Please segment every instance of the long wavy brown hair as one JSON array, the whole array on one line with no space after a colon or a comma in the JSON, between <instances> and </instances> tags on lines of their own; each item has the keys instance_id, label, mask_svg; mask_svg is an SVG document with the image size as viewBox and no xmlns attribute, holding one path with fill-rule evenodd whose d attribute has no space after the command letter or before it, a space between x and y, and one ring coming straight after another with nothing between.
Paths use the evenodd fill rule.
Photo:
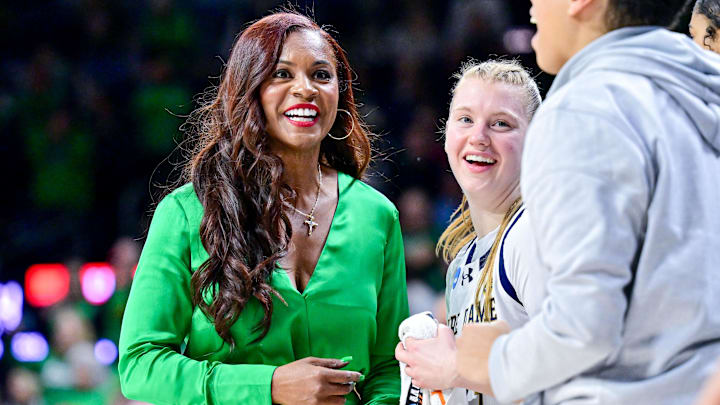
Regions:
<instances>
[{"instance_id":1,"label":"long wavy brown hair","mask_svg":"<svg viewBox=\"0 0 720 405\"><path fill-rule=\"evenodd\" d=\"M318 31L333 49L336 60L339 89L339 107L350 113L339 114L330 132L337 136L350 135L341 142L327 137L321 142L320 163L357 178L362 176L371 159L371 148L368 131L358 114L353 93L353 74L344 51L333 37L306 16L293 12L282 12L267 16L250 25L236 40L218 87L205 94L203 105L192 113L186 127L195 146L183 174L184 181L190 181L205 210L200 227L200 238L210 258L191 276L192 300L213 322L218 335L234 349L235 343L229 330L251 299L257 299L264 311L264 317L256 326L253 332L263 331L254 341L260 341L269 331L273 306L272 295L282 298L269 284L278 260L286 255L292 234L291 224L285 209L295 193L283 179L283 161L269 149L266 122L260 101L259 87L272 74L288 34L300 30Z\"/></svg>"}]
</instances>

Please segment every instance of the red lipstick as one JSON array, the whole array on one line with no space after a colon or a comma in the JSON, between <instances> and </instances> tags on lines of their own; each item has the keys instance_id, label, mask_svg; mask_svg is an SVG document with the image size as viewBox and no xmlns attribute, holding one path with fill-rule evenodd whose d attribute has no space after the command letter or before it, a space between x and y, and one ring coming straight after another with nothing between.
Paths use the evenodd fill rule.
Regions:
<instances>
[{"instance_id":1,"label":"red lipstick","mask_svg":"<svg viewBox=\"0 0 720 405\"><path fill-rule=\"evenodd\" d=\"M316 105L307 103L300 103L292 106L285 110L284 115L285 117L292 125L300 127L311 127L318 121L320 109Z\"/></svg>"}]
</instances>

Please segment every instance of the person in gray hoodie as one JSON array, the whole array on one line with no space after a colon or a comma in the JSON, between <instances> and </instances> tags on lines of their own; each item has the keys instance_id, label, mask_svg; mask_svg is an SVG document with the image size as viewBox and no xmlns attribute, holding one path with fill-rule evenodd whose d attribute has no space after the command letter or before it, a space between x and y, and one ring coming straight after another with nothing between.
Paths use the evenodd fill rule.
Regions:
<instances>
[{"instance_id":1,"label":"person in gray hoodie","mask_svg":"<svg viewBox=\"0 0 720 405\"><path fill-rule=\"evenodd\" d=\"M456 347L457 379L471 382L470 388L496 397L501 402L516 401L540 391L543 404L681 405L693 403L720 354L720 56L702 50L687 37L661 28L675 23L686 0L532 0L531 16L539 29L532 41L540 68L558 76L528 129L522 162L521 189L537 252L533 269L549 272L544 303L525 325L510 332L503 324L466 324ZM444 389L430 379L425 383L433 389Z\"/></svg>"}]
</instances>

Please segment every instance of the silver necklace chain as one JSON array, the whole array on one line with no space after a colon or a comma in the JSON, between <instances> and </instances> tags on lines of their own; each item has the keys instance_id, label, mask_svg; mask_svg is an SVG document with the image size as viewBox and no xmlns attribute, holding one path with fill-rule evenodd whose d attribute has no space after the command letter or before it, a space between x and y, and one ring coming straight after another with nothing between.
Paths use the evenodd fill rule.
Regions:
<instances>
[{"instance_id":1,"label":"silver necklace chain","mask_svg":"<svg viewBox=\"0 0 720 405\"><path fill-rule=\"evenodd\" d=\"M292 208L298 213L302 215L307 218L304 223L308 228L307 236L310 237L315 227L319 226L314 220L314 214L319 198L320 191L323 179L320 164L318 164L318 184L317 191L314 203L311 209L310 213L306 213L298 209L293 205L291 204Z\"/></svg>"}]
</instances>

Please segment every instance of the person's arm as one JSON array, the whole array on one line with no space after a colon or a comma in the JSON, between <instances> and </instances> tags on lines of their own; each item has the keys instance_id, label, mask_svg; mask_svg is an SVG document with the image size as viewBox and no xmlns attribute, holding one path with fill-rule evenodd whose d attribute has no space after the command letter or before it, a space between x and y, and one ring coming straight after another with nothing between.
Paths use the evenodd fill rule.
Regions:
<instances>
[{"instance_id":1,"label":"person's arm","mask_svg":"<svg viewBox=\"0 0 720 405\"><path fill-rule=\"evenodd\" d=\"M388 231L388 239L385 248L382 284L378 297L376 344L371 351L370 366L370 371L363 389L363 402L370 404L397 404L399 400L400 384L399 363L394 357L394 350L399 340L397 335L399 324L409 316L402 236L398 219L398 213L394 209L392 222Z\"/></svg>"},{"instance_id":2,"label":"person's arm","mask_svg":"<svg viewBox=\"0 0 720 405\"><path fill-rule=\"evenodd\" d=\"M643 143L629 127L593 113L580 111L556 110L537 117L542 119L533 123L528 137L522 168L522 191L527 207L532 233L536 239L540 262L550 274L547 286L547 297L542 305L542 311L521 328L500 337L494 342L489 357L489 378L494 395L502 402L518 399L568 380L601 363L621 344L624 318L628 303L624 290L631 283L634 262L637 258L652 187L653 175Z\"/></svg>"},{"instance_id":3,"label":"person's arm","mask_svg":"<svg viewBox=\"0 0 720 405\"><path fill-rule=\"evenodd\" d=\"M275 367L266 365L231 365L218 362L193 360L179 353L181 345L190 329L193 309L191 300L190 279L191 275L189 230L186 215L176 196L170 195L157 206L132 286L121 329L119 368L122 392L128 398L156 404L240 403L247 404L271 404L271 381Z\"/></svg>"}]
</instances>

